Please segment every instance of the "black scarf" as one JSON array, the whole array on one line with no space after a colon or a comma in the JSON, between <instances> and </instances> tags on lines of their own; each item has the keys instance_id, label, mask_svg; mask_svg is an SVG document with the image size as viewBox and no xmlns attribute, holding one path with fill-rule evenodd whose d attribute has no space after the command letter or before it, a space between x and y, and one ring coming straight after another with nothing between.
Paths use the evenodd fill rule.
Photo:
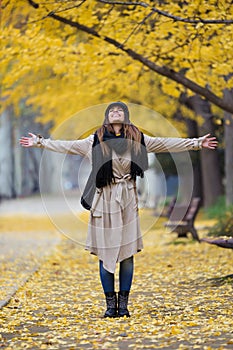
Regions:
<instances>
[{"instance_id":1,"label":"black scarf","mask_svg":"<svg viewBox=\"0 0 233 350\"><path fill-rule=\"evenodd\" d=\"M118 154L123 154L126 152L128 145L128 140L124 136L123 131L118 137L113 133L111 133L106 130L103 137L103 142L107 142L107 146L108 146L110 150L109 155L103 155L103 154L97 134L95 132L94 139L92 150L92 173L96 182L96 187L101 188L108 185L114 181L112 166L112 149ZM135 154L134 147L131 147L131 172L130 170L131 179L136 180L136 176L144 177L144 171L148 169L148 160L147 153L145 145L143 132L141 134L141 149L137 155Z\"/></svg>"}]
</instances>

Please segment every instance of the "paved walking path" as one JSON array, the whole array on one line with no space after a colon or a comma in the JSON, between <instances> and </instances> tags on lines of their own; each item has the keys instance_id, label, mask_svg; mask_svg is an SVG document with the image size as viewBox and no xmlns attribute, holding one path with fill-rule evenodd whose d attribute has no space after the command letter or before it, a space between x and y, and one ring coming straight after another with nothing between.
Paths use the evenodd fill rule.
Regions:
<instances>
[{"instance_id":1,"label":"paved walking path","mask_svg":"<svg viewBox=\"0 0 233 350\"><path fill-rule=\"evenodd\" d=\"M37 196L9 200L5 200L0 203L0 308L7 304L15 293L31 276L39 267L42 262L52 251L62 238L61 233L58 233L52 224L48 227L50 218L53 222L54 217L67 214L71 211L76 211L80 210L79 200L77 194L69 194L65 199L63 195ZM47 224L41 222L47 220Z\"/></svg>"},{"instance_id":2,"label":"paved walking path","mask_svg":"<svg viewBox=\"0 0 233 350\"><path fill-rule=\"evenodd\" d=\"M0 308L8 303L10 299L15 293L39 267L44 258L47 256L58 243L60 239L59 235L57 235L45 232L38 232L18 233L12 232L10 233L0 233L0 263L1 267L0 284Z\"/></svg>"},{"instance_id":3,"label":"paved walking path","mask_svg":"<svg viewBox=\"0 0 233 350\"><path fill-rule=\"evenodd\" d=\"M3 200L0 203L0 217L6 215L42 215L47 215L48 213L55 214L63 214L71 211L72 210L81 210L81 205L79 199L80 195L78 191L76 191L63 194L51 195L40 195L22 198L13 199L9 200Z\"/></svg>"}]
</instances>

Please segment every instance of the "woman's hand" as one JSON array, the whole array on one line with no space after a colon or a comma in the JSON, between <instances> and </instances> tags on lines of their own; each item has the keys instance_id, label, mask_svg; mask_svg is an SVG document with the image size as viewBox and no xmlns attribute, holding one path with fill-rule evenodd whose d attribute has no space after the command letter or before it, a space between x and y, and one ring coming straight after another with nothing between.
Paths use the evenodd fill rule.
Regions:
<instances>
[{"instance_id":1,"label":"woman's hand","mask_svg":"<svg viewBox=\"0 0 233 350\"><path fill-rule=\"evenodd\" d=\"M216 139L216 137L210 137L209 138L210 134L206 134L208 135L203 136L202 144L202 148L213 149L217 148L218 142Z\"/></svg>"},{"instance_id":2,"label":"woman's hand","mask_svg":"<svg viewBox=\"0 0 233 350\"><path fill-rule=\"evenodd\" d=\"M19 141L20 145L24 147L31 147L35 146L37 137L36 135L32 133L28 133L28 135L31 137L21 137Z\"/></svg>"}]
</instances>

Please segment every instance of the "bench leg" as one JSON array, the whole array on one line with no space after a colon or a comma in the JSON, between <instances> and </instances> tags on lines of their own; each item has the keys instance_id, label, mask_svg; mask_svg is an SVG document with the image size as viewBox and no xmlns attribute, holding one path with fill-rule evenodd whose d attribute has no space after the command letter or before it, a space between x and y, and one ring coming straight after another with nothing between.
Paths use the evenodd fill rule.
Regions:
<instances>
[{"instance_id":1,"label":"bench leg","mask_svg":"<svg viewBox=\"0 0 233 350\"><path fill-rule=\"evenodd\" d=\"M192 228L191 226L190 231L193 237L193 239L197 240L199 243L200 241L197 231L193 226Z\"/></svg>"},{"instance_id":2,"label":"bench leg","mask_svg":"<svg viewBox=\"0 0 233 350\"><path fill-rule=\"evenodd\" d=\"M178 238L187 238L187 232L178 232Z\"/></svg>"}]
</instances>

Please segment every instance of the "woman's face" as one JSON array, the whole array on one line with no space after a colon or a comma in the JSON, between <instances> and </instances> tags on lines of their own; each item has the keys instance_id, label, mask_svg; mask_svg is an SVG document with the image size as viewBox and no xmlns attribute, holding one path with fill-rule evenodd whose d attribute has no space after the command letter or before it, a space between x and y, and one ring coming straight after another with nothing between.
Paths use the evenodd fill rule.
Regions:
<instances>
[{"instance_id":1,"label":"woman's face","mask_svg":"<svg viewBox=\"0 0 233 350\"><path fill-rule=\"evenodd\" d=\"M122 107L115 105L117 106L113 106L109 111L108 117L110 125L111 124L117 124L121 123L121 125L124 121L124 111Z\"/></svg>"}]
</instances>

